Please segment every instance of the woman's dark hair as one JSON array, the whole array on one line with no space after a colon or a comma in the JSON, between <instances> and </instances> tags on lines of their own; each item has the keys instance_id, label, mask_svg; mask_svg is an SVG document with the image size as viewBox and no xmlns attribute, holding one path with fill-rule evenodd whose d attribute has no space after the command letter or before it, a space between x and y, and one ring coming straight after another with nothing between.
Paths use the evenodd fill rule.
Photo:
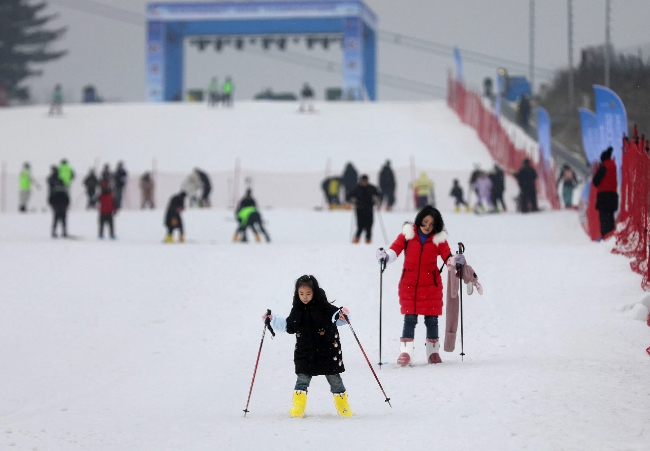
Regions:
<instances>
[{"instance_id":1,"label":"woman's dark hair","mask_svg":"<svg viewBox=\"0 0 650 451\"><path fill-rule=\"evenodd\" d=\"M415 220L415 224L419 227L421 227L423 221L426 216L432 216L434 221L434 225L432 233L435 234L440 233L444 228L444 222L442 218L441 213L435 208L430 205L427 205L421 209L416 216Z\"/></svg>"},{"instance_id":2,"label":"woman's dark hair","mask_svg":"<svg viewBox=\"0 0 650 451\"><path fill-rule=\"evenodd\" d=\"M318 282L313 275L304 275L297 279L295 284L295 288L293 302L294 305L302 305L298 293L300 287L308 287L312 289L313 293L313 298L311 302L317 304L324 305L328 304L327 298L324 290L320 288Z\"/></svg>"}]
</instances>

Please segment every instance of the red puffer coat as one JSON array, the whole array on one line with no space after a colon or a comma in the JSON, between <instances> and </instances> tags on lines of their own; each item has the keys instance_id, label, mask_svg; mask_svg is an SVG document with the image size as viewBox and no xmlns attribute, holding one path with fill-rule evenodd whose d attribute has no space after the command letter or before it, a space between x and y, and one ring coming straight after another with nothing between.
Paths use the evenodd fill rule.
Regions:
<instances>
[{"instance_id":1,"label":"red puffer coat","mask_svg":"<svg viewBox=\"0 0 650 451\"><path fill-rule=\"evenodd\" d=\"M448 236L444 230L436 235L429 236L422 245L417 230L417 224L404 226L404 233L400 234L390 248L398 255L405 250L405 258L398 291L401 309L401 314L410 314L440 316L442 312L443 302L443 283L438 267L438 255L445 261L452 253L446 240Z\"/></svg>"}]
</instances>

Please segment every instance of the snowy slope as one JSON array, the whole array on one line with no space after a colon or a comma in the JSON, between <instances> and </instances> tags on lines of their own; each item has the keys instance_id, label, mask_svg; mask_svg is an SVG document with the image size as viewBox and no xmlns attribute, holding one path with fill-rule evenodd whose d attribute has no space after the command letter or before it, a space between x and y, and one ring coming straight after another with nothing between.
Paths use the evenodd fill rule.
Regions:
<instances>
[{"instance_id":1,"label":"snowy slope","mask_svg":"<svg viewBox=\"0 0 650 451\"><path fill-rule=\"evenodd\" d=\"M388 268L384 276L383 360L391 362L378 373L394 407L389 409L349 330L341 329L346 371L343 375L355 417L338 419L324 377L313 379L304 419L288 418L294 379L292 357L294 337L280 334L272 341L267 333L247 418L242 417L262 330L261 316L267 307L284 316L290 310L293 280L305 273L316 275L332 300L351 309L353 325L374 365L378 360L378 316L379 268L374 259L375 248L384 243L377 223L374 245L349 245L350 216L349 212L278 211L264 212L273 244L239 245L228 242L235 227L228 210L190 211L184 216L191 244L162 246L161 212L123 212L117 219L118 242L100 242L93 238L97 215L74 211L70 218L70 231L86 239L71 241L49 239L49 215L0 215L0 387L0 449L39 450L239 450L334 449L555 450L645 450L650 442L650 360L643 350L650 344L650 328L617 308L641 300L638 276L630 272L626 259L609 254L610 245L590 243L578 226L575 212L491 216L445 214L451 245L462 240L486 293L464 298L465 361L456 352L442 354L443 365L424 365L422 323L416 331L416 366L398 369L395 364L402 325L396 295L402 259ZM382 215L391 240L411 214L387 213Z\"/></svg>"},{"instance_id":2,"label":"snowy slope","mask_svg":"<svg viewBox=\"0 0 650 451\"><path fill-rule=\"evenodd\" d=\"M131 176L125 195L125 208L139 208L138 178L145 169L157 174L156 204L165 205L169 197L180 189L183 180L195 166L210 173L213 184L213 206L226 207L242 194L249 179L262 205L277 208L311 208L322 205L321 181L328 175L341 174L346 163L352 161L360 173L368 173L373 183L386 159L390 159L396 174L398 207L404 209L412 197L407 191L409 182L423 170L435 181L438 206L444 209L453 209L452 199L448 195L454 177L466 184L475 163L487 169L493 164L490 155L473 130L463 124L444 102L406 103L347 103L327 102L317 103L317 114L298 114L296 103L240 102L232 109L209 109L203 104L118 104L66 106L64 117L48 117L42 106L0 110L0 162L6 163L7 181L2 185L5 211L16 211L18 199L18 174L24 161L32 163L33 173L43 183L50 166L66 157L78 173L72 188L72 209L82 209L85 203L81 182L90 167L100 168L106 162L113 168L118 160L124 160ZM46 207L45 193L34 192L32 206L39 210ZM235 162L239 157L241 172L235 171ZM506 192L506 197L511 198L517 193ZM512 179L508 187L515 187Z\"/></svg>"},{"instance_id":3,"label":"snowy slope","mask_svg":"<svg viewBox=\"0 0 650 451\"><path fill-rule=\"evenodd\" d=\"M327 158L331 158L333 171L342 171L346 162L353 161L360 171L376 172L387 158L392 158L394 167L409 166L409 156L413 155L418 166L440 170L470 170L474 162L489 165L491 161L485 149L471 129L461 124L454 112L447 108L445 102L397 103L386 102L368 103L326 102L317 103L317 114L298 114L296 102L239 102L231 109L208 109L205 104L134 104L66 105L64 117L48 117L43 106L0 110L0 134L2 138L2 160L7 162L10 173L18 173L23 161L31 161L37 174L47 175L49 165L65 157L82 173L95 164L95 159L112 164L123 158L130 170L138 172L152 169L152 159L156 158L159 171L188 172L197 165L209 171L231 170L238 156L244 168L263 171L294 172L324 171Z\"/></svg>"}]
</instances>

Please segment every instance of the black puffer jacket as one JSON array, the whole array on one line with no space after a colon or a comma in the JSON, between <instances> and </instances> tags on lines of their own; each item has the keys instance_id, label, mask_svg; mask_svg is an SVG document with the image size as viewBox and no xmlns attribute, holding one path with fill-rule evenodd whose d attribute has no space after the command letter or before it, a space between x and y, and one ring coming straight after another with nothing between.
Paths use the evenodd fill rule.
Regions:
<instances>
[{"instance_id":1,"label":"black puffer jacket","mask_svg":"<svg viewBox=\"0 0 650 451\"><path fill-rule=\"evenodd\" d=\"M305 305L298 299L294 299L292 310L287 319L286 332L296 335L296 345L294 353L295 374L307 374L312 376L321 375L333 375L345 372L338 328L332 321L333 316L339 308L328 303L323 290L319 288L312 301Z\"/></svg>"}]
</instances>

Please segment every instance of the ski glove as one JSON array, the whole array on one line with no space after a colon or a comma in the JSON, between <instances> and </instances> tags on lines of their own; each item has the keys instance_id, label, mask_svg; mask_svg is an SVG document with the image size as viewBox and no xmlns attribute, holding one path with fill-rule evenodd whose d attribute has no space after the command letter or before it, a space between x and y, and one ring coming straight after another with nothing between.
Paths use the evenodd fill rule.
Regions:
<instances>
[{"instance_id":1,"label":"ski glove","mask_svg":"<svg viewBox=\"0 0 650 451\"><path fill-rule=\"evenodd\" d=\"M376 257L379 263L382 263L382 261L387 263L388 261L388 255L384 249L378 249L376 252Z\"/></svg>"},{"instance_id":2,"label":"ski glove","mask_svg":"<svg viewBox=\"0 0 650 451\"><path fill-rule=\"evenodd\" d=\"M269 315L265 313L262 317L262 318L265 323L268 317L269 321L272 321L273 319L273 315Z\"/></svg>"},{"instance_id":3,"label":"ski glove","mask_svg":"<svg viewBox=\"0 0 650 451\"><path fill-rule=\"evenodd\" d=\"M348 309L345 307L341 307L337 320L347 323L344 316L349 316L349 309Z\"/></svg>"}]
</instances>

